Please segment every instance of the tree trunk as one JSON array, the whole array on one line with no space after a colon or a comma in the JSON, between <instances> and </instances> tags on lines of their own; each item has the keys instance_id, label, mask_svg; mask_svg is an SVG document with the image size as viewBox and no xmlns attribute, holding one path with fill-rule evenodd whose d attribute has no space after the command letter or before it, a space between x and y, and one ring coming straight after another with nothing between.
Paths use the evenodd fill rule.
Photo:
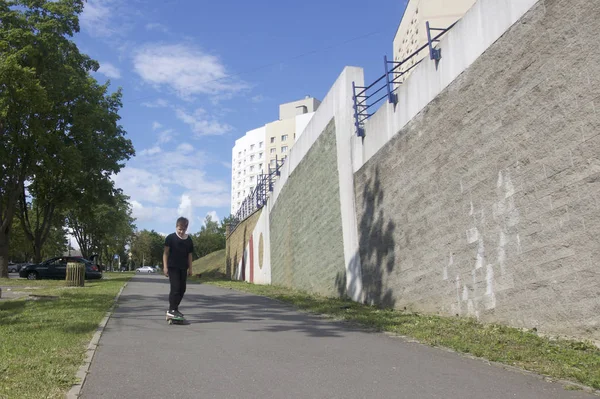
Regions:
<instances>
[{"instance_id":1,"label":"tree trunk","mask_svg":"<svg viewBox=\"0 0 600 399\"><path fill-rule=\"evenodd\" d=\"M42 248L42 244L40 238L36 236L34 240L33 246L34 248L34 263L41 263L42 261L42 253L41 255Z\"/></svg>"},{"instance_id":2,"label":"tree trunk","mask_svg":"<svg viewBox=\"0 0 600 399\"><path fill-rule=\"evenodd\" d=\"M8 278L9 245L9 241L13 218L18 206L19 193L23 185L24 179L19 178L14 187L14 191L10 191L11 186L4 197L0 197L0 274L0 278Z\"/></svg>"},{"instance_id":3,"label":"tree trunk","mask_svg":"<svg viewBox=\"0 0 600 399\"><path fill-rule=\"evenodd\" d=\"M0 278L8 278L8 272L9 250L9 236L6 231L0 231Z\"/></svg>"}]
</instances>

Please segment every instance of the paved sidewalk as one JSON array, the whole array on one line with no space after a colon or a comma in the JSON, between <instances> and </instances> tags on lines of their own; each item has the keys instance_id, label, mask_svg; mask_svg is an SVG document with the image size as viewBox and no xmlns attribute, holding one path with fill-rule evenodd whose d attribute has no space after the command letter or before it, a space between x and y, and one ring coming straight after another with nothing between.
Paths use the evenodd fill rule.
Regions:
<instances>
[{"instance_id":1,"label":"paved sidewalk","mask_svg":"<svg viewBox=\"0 0 600 399\"><path fill-rule=\"evenodd\" d=\"M162 275L137 276L130 281L121 296L117 309L105 328L82 392L82 398L216 398L220 399L283 398L338 398L343 399L366 398L435 398L486 399L517 398L522 399L597 398L593 395L578 391L566 391L561 385L542 381L539 377L511 371L452 353L380 334L362 332L342 324L295 312L289 307L265 298L200 284L189 285L180 309L191 323L183 326L166 324L164 316L169 289L168 280Z\"/></svg>"}]
</instances>

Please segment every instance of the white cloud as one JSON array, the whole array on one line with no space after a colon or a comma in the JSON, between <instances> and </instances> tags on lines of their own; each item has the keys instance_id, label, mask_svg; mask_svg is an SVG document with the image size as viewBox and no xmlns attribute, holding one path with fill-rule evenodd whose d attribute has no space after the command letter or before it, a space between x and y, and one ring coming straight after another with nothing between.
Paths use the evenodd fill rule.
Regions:
<instances>
[{"instance_id":1,"label":"white cloud","mask_svg":"<svg viewBox=\"0 0 600 399\"><path fill-rule=\"evenodd\" d=\"M164 205L171 196L170 191L157 175L147 170L127 166L122 169L120 173L114 176L113 179L117 187L121 187L127 195L131 197L132 201L139 200L152 203Z\"/></svg>"},{"instance_id":2,"label":"white cloud","mask_svg":"<svg viewBox=\"0 0 600 399\"><path fill-rule=\"evenodd\" d=\"M174 225L177 218L177 210L173 208L146 206L142 205L139 201L131 200L132 210L132 216L136 218L136 222L150 222L171 223Z\"/></svg>"},{"instance_id":3,"label":"white cloud","mask_svg":"<svg viewBox=\"0 0 600 399\"><path fill-rule=\"evenodd\" d=\"M120 70L113 65L109 63L101 63L98 72L108 77L109 78L117 79L121 78L121 75Z\"/></svg>"},{"instance_id":4,"label":"white cloud","mask_svg":"<svg viewBox=\"0 0 600 399\"><path fill-rule=\"evenodd\" d=\"M192 130L197 136L218 135L222 135L232 130L232 126L226 123L221 123L212 118L208 117L203 109L199 108L192 115L179 107L176 111L177 118L189 125Z\"/></svg>"},{"instance_id":5,"label":"white cloud","mask_svg":"<svg viewBox=\"0 0 600 399\"><path fill-rule=\"evenodd\" d=\"M80 23L83 28L95 36L108 36L113 32L109 25L110 10L109 5L110 1L102 0L88 0L85 4L84 9L80 17Z\"/></svg>"},{"instance_id":6,"label":"white cloud","mask_svg":"<svg viewBox=\"0 0 600 399\"><path fill-rule=\"evenodd\" d=\"M170 141L174 138L176 134L174 133L173 129L166 129L168 130L161 131L158 135L158 144L162 144L166 143Z\"/></svg>"},{"instance_id":7,"label":"white cloud","mask_svg":"<svg viewBox=\"0 0 600 399\"><path fill-rule=\"evenodd\" d=\"M206 216L211 216L211 220L214 221L219 222L219 218L217 212L214 210L207 213ZM202 224L204 227L205 225L205 219L203 219Z\"/></svg>"},{"instance_id":8,"label":"white cloud","mask_svg":"<svg viewBox=\"0 0 600 399\"><path fill-rule=\"evenodd\" d=\"M252 102L255 103L259 103L264 101L265 99L265 97L263 95L259 94L260 95L253 96L251 99Z\"/></svg>"},{"instance_id":9,"label":"white cloud","mask_svg":"<svg viewBox=\"0 0 600 399\"><path fill-rule=\"evenodd\" d=\"M192 199L192 204L196 207L211 207L215 208L222 207L229 207L231 199L231 194L229 191L225 192L213 193L193 192L188 193Z\"/></svg>"},{"instance_id":10,"label":"white cloud","mask_svg":"<svg viewBox=\"0 0 600 399\"><path fill-rule=\"evenodd\" d=\"M169 102L163 99L160 98L152 102L146 102L142 103L142 106L144 106L148 108L164 108L169 106Z\"/></svg>"},{"instance_id":11,"label":"white cloud","mask_svg":"<svg viewBox=\"0 0 600 399\"><path fill-rule=\"evenodd\" d=\"M159 31L164 33L168 33L169 31L169 29L164 25L160 23L149 23L145 25L146 30L153 31Z\"/></svg>"},{"instance_id":12,"label":"white cloud","mask_svg":"<svg viewBox=\"0 0 600 399\"><path fill-rule=\"evenodd\" d=\"M181 143L177 148L177 152L184 154L188 154L194 151L194 147L191 144L187 143Z\"/></svg>"},{"instance_id":13,"label":"white cloud","mask_svg":"<svg viewBox=\"0 0 600 399\"><path fill-rule=\"evenodd\" d=\"M141 156L149 155L153 155L161 152L162 151L160 147L156 146L152 147L151 148L142 150L139 154Z\"/></svg>"},{"instance_id":14,"label":"white cloud","mask_svg":"<svg viewBox=\"0 0 600 399\"><path fill-rule=\"evenodd\" d=\"M221 95L229 93L237 93L248 88L247 84L229 77L225 67L217 57L206 53L187 44L152 44L137 51L134 56L134 69L144 81L158 87L166 86L175 91L180 97L187 98L198 94Z\"/></svg>"},{"instance_id":15,"label":"white cloud","mask_svg":"<svg viewBox=\"0 0 600 399\"><path fill-rule=\"evenodd\" d=\"M216 209L225 207L229 209L230 199L230 186L229 182L217 180L211 177L203 168L210 157L203 152L197 150L187 143L183 143L176 150L168 151L151 151L147 150L132 160L135 166L127 166L117 175L113 177L117 187L121 187L126 195L130 196L133 210L133 215L139 223L173 223L179 215L198 222L198 216L197 208L205 207ZM178 201L174 205L171 201ZM167 208L170 203L172 207Z\"/></svg>"},{"instance_id":16,"label":"white cloud","mask_svg":"<svg viewBox=\"0 0 600 399\"><path fill-rule=\"evenodd\" d=\"M163 126L162 124L156 121L154 121L152 125L152 130L157 130L162 128Z\"/></svg>"},{"instance_id":17,"label":"white cloud","mask_svg":"<svg viewBox=\"0 0 600 399\"><path fill-rule=\"evenodd\" d=\"M185 217L189 220L188 231L191 231L192 227L193 215L193 207L191 197L184 193L181 197L179 206L177 211L179 216Z\"/></svg>"},{"instance_id":18,"label":"white cloud","mask_svg":"<svg viewBox=\"0 0 600 399\"><path fill-rule=\"evenodd\" d=\"M200 194L208 193L211 194L216 194L222 192L229 192L229 186L222 182L210 182L206 177L206 173L199 169L195 169L186 169L186 174L176 174L173 178L172 182L190 191L194 191ZM176 168L179 166L174 164L169 167Z\"/></svg>"},{"instance_id":19,"label":"white cloud","mask_svg":"<svg viewBox=\"0 0 600 399\"><path fill-rule=\"evenodd\" d=\"M82 13L79 18L81 27L92 36L108 38L115 36L124 36L127 31L131 28L131 13L135 11L128 8L128 2L121 0L87 0L84 4L84 8Z\"/></svg>"}]
</instances>

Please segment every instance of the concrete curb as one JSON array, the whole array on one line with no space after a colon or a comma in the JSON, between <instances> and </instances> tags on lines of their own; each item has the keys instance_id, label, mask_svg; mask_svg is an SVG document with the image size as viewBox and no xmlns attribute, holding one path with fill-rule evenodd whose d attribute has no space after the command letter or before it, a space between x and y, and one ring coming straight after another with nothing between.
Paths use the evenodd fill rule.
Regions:
<instances>
[{"instance_id":1,"label":"concrete curb","mask_svg":"<svg viewBox=\"0 0 600 399\"><path fill-rule=\"evenodd\" d=\"M65 397L67 399L75 399L79 397L87 376L89 368L93 359L96 350L103 331L107 323L115 309L122 292L129 282L125 283L116 296L114 303L100 323L87 348L85 360L76 373L76 377L79 381L77 384L73 385Z\"/></svg>"}]
</instances>

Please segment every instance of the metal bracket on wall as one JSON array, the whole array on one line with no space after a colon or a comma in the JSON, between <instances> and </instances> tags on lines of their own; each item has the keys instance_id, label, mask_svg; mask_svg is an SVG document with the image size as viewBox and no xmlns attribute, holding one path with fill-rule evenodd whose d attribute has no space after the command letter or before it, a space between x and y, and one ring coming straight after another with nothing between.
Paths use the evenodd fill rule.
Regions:
<instances>
[{"instance_id":1,"label":"metal bracket on wall","mask_svg":"<svg viewBox=\"0 0 600 399\"><path fill-rule=\"evenodd\" d=\"M353 104L354 116L355 122L354 122L356 133L358 137L364 137L365 133L363 125L364 120L370 116L366 111L366 99L369 97L365 94L366 90L366 87L356 86L355 82L352 82L353 96ZM364 89L357 94L357 89ZM359 98L361 99L359 102Z\"/></svg>"},{"instance_id":2,"label":"metal bracket on wall","mask_svg":"<svg viewBox=\"0 0 600 399\"><path fill-rule=\"evenodd\" d=\"M390 73L388 65L390 63L387 59L387 55L384 55L384 64L386 83L388 102L392 104L396 104L397 102L397 97L396 93L394 93L392 88L391 87L390 77Z\"/></svg>"},{"instance_id":3,"label":"metal bracket on wall","mask_svg":"<svg viewBox=\"0 0 600 399\"><path fill-rule=\"evenodd\" d=\"M430 25L429 21L426 22L426 27L428 43L430 55L430 59L435 60L437 64L437 62L441 59L441 49L436 49L433 44L440 41L436 39L432 39L431 31L440 31L444 32L448 30L450 28L446 29L436 28L431 28Z\"/></svg>"}]
</instances>

